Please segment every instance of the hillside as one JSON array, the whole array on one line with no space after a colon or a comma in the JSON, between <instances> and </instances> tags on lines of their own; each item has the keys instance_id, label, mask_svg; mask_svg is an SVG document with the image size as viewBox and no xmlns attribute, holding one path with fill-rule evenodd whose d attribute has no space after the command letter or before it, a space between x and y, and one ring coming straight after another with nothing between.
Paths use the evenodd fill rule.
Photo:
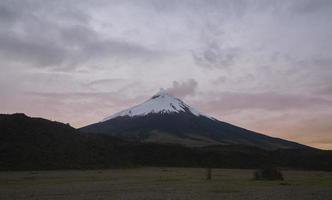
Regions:
<instances>
[{"instance_id":1,"label":"hillside","mask_svg":"<svg viewBox=\"0 0 332 200\"><path fill-rule=\"evenodd\" d=\"M0 169L37 169L79 168L96 167L110 167L117 166L118 162L122 162L120 153L114 156L113 148L124 143L117 139L104 136L82 135L75 129L68 125L39 118L32 118L22 114L5 115L1 114L0 119Z\"/></svg>"},{"instance_id":2,"label":"hillside","mask_svg":"<svg viewBox=\"0 0 332 200\"><path fill-rule=\"evenodd\" d=\"M300 169L327 170L332 169L332 153L329 151L324 151L313 149L291 149L267 150L251 146L241 145L220 145L201 147L188 147L177 144L170 144L130 142L114 137L107 136L100 134L83 134L68 125L40 118L32 118L22 114L15 114L11 115L0 115L0 170L27 170L50 169L75 169L79 168L83 169L100 168L122 168L144 166L163 166L186 167L251 168L255 168L266 165L272 165L283 167Z\"/></svg>"}]
</instances>

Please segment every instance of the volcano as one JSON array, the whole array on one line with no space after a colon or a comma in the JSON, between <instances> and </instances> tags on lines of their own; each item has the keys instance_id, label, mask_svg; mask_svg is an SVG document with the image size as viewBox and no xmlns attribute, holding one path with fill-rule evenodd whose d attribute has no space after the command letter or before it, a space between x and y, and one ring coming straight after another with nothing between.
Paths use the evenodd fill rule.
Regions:
<instances>
[{"instance_id":1,"label":"volcano","mask_svg":"<svg viewBox=\"0 0 332 200\"><path fill-rule=\"evenodd\" d=\"M200 147L218 145L238 145L253 146L268 150L283 149L305 149L310 147L294 142L272 137L242 128L216 119L200 112L185 103L181 100L173 96L162 89L159 92L143 103L114 114L106 118L99 122L80 128L81 132L92 134L102 134L120 137L128 140L146 143L157 143L178 144L193 147Z\"/></svg>"}]
</instances>

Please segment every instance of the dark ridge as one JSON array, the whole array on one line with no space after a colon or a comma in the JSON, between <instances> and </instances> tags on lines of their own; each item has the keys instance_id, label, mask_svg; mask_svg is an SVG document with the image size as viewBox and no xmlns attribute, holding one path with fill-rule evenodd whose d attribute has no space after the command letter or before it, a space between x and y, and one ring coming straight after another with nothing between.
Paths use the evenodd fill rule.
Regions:
<instances>
[{"instance_id":1,"label":"dark ridge","mask_svg":"<svg viewBox=\"0 0 332 200\"><path fill-rule=\"evenodd\" d=\"M55 122L39 118L31 118L21 114L15 114L11 115L0 115L0 170L30 170L53 169L82 169L105 168L121 168L143 166L162 166L185 167L211 167L234 168L256 168L264 166L276 166L284 168L288 168L318 170L332 170L332 152L313 149L291 149L265 150L254 146L240 145L218 145L202 147L187 147L175 144L163 144L131 142L122 139L101 134L82 134L71 126L59 122Z\"/></svg>"},{"instance_id":2,"label":"dark ridge","mask_svg":"<svg viewBox=\"0 0 332 200\"><path fill-rule=\"evenodd\" d=\"M255 146L264 149L277 149L281 148L285 149L289 148L294 149L309 149L310 147L294 142L285 140L278 138L274 138L223 122L217 120L213 120L204 116L199 116L193 115L189 110L185 112L173 113L153 113L143 116L136 116L132 117L126 116L117 117L106 121L86 126L79 129L81 131L87 133L99 133L131 139L136 139L140 140L144 138L139 137L141 132L145 136L155 130L174 136L181 138L187 134L194 135L211 139L211 140L225 144L234 144L251 146Z\"/></svg>"}]
</instances>

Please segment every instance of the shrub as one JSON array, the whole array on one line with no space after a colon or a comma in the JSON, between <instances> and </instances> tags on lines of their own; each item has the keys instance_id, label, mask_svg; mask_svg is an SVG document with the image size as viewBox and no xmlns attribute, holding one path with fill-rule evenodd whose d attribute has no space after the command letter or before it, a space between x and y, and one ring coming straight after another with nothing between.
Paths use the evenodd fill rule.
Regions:
<instances>
[{"instance_id":1,"label":"shrub","mask_svg":"<svg viewBox=\"0 0 332 200\"><path fill-rule=\"evenodd\" d=\"M254 179L257 180L284 180L282 173L278 169L271 167L264 167L266 168L259 169L254 172Z\"/></svg>"}]
</instances>

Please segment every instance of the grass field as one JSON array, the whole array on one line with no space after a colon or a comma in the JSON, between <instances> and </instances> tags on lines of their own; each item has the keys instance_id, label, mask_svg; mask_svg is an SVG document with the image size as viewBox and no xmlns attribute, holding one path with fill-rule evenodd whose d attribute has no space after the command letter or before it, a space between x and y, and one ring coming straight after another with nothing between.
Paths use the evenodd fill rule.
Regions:
<instances>
[{"instance_id":1,"label":"grass field","mask_svg":"<svg viewBox=\"0 0 332 200\"><path fill-rule=\"evenodd\" d=\"M78 199L131 199L139 200L143 199L147 200L152 199L186 199L190 200L199 199L276 199L308 200L319 199L325 200L332 199L332 172L306 171L283 171L285 181L253 181L253 170L219 169L213 169L212 174L212 180L209 181L205 180L205 169L183 168L137 168L135 169L88 170L43 171L0 172L0 200L25 199Z\"/></svg>"}]
</instances>

